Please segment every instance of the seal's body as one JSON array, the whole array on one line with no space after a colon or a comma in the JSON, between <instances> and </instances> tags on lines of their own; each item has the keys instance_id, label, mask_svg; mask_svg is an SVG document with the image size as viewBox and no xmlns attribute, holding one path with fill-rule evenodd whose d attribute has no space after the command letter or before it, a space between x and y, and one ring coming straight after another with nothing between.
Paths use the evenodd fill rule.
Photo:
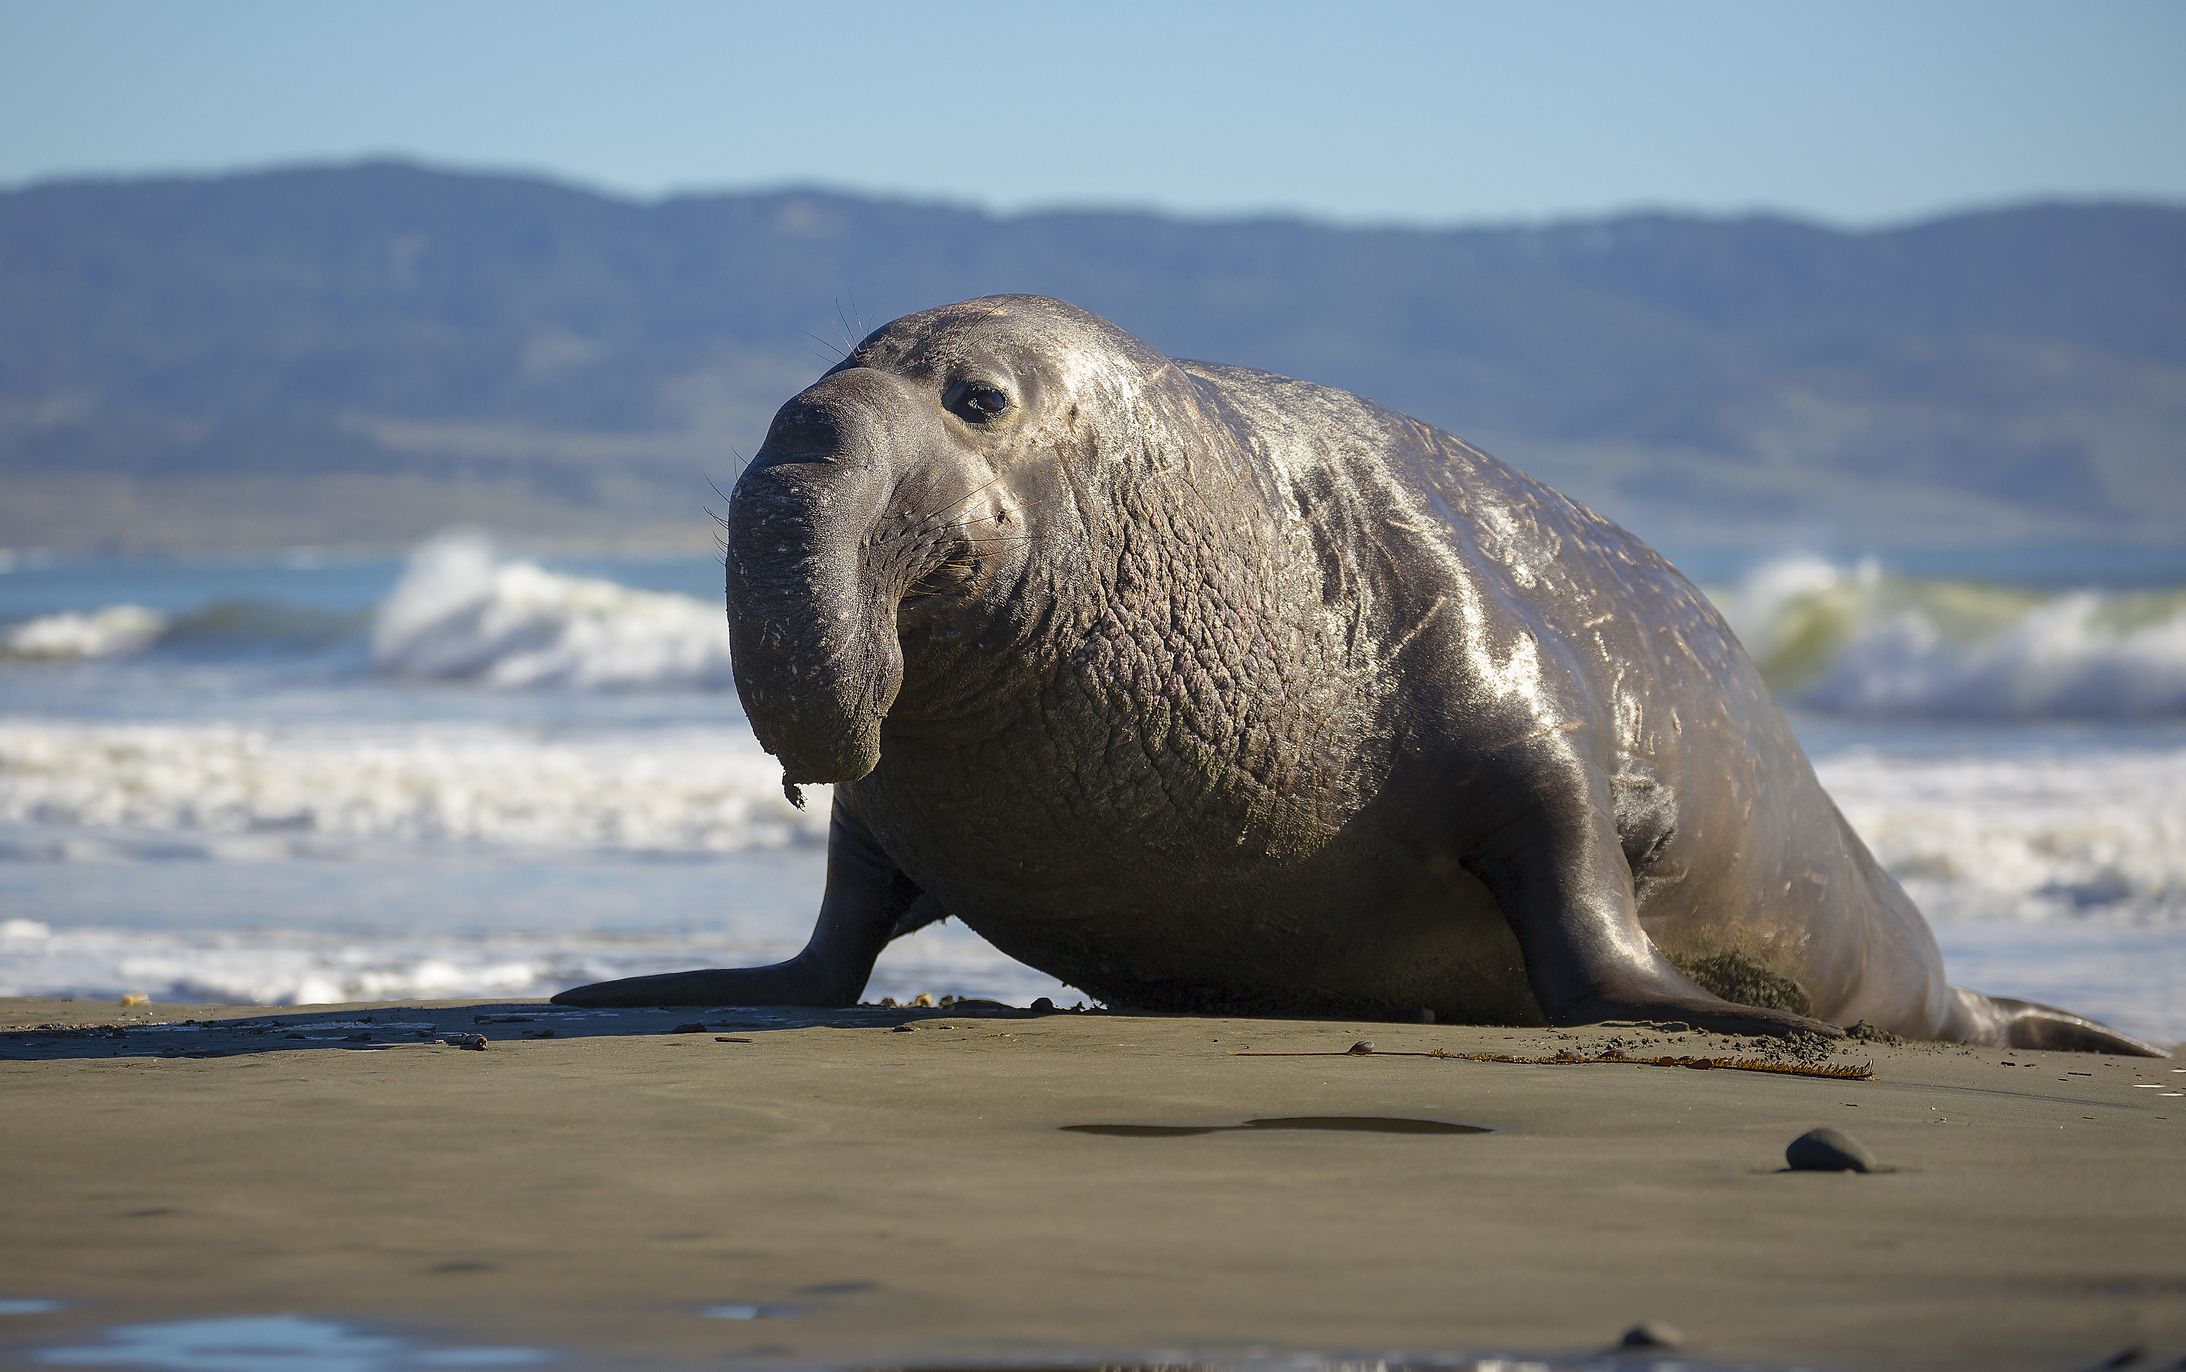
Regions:
<instances>
[{"instance_id":1,"label":"seal's body","mask_svg":"<svg viewBox=\"0 0 2186 1372\"><path fill-rule=\"evenodd\" d=\"M1168 360L1104 321L1045 298L1001 297L925 312L886 326L782 411L731 501L727 591L738 684L756 732L794 782L836 782L827 895L811 946L788 964L631 979L564 993L571 1003L848 1003L888 938L951 913L1011 955L1118 1006L1563 1024L1636 1017L1777 1032L1861 1021L1911 1037L2149 1051L2076 1015L1952 990L1923 919L1837 813L1753 666L1717 613L1671 566L1622 529L1460 440L1347 393L1254 371Z\"/></svg>"}]
</instances>

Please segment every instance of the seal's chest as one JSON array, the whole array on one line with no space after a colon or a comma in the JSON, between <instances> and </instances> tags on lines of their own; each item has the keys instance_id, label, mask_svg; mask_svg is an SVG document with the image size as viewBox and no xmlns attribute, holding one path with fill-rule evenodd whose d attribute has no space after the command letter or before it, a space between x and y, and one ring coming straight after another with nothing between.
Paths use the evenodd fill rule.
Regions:
<instances>
[{"instance_id":1,"label":"seal's chest","mask_svg":"<svg viewBox=\"0 0 2186 1372\"><path fill-rule=\"evenodd\" d=\"M854 787L855 810L891 856L922 888L962 906L1008 904L1027 909L1083 910L1095 892L1127 894L1141 885L1201 891L1269 882L1324 857L1368 797L1361 750L1317 750L1276 710L1241 722L1227 738L1205 736L1185 710L1156 710L1103 720L1084 710L1055 710L968 748L884 745L882 765Z\"/></svg>"}]
</instances>

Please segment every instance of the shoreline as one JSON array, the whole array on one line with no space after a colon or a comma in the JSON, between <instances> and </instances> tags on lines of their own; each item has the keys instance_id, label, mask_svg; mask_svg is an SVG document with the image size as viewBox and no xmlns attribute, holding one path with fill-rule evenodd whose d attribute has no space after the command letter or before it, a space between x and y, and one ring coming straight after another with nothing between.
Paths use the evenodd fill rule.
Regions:
<instances>
[{"instance_id":1,"label":"shoreline","mask_svg":"<svg viewBox=\"0 0 2186 1372\"><path fill-rule=\"evenodd\" d=\"M1176 1357L1236 1363L1306 1356L1586 1358L1646 1320L1683 1331L1675 1359L1693 1367L2079 1367L2141 1345L2158 1367L2186 1353L2186 1185L2179 1170L2186 1061L1865 1042L1835 1046L1827 1062L1872 1065L1872 1080L1610 1064L1480 1062L1405 1054L1746 1056L1752 1042L1630 1026L1554 1030L1137 1016L1000 1009L587 1011L492 1001L283 1009L0 1000L0 1148L12 1178L0 1203L0 1299L61 1305L0 1319L0 1362L100 1344L117 1325L278 1314L432 1332L471 1347L542 1350L562 1366L1069 1364ZM1866 1176L1783 1172L1785 1144L1821 1124L1852 1133L1890 1170ZM491 1040L482 1053L443 1041L475 1032Z\"/></svg>"}]
</instances>

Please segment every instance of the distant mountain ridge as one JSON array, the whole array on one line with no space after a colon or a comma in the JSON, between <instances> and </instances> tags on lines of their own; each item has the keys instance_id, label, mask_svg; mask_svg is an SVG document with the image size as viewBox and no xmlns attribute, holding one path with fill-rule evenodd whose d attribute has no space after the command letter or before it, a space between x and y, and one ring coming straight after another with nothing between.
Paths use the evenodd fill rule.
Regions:
<instances>
[{"instance_id":1,"label":"distant mountain ridge","mask_svg":"<svg viewBox=\"0 0 2186 1372\"><path fill-rule=\"evenodd\" d=\"M1169 354L1259 366L1346 387L1465 435L1651 537L1760 544L1791 538L1851 545L2176 537L2186 513L2186 207L2134 203L2032 204L1856 233L1780 218L1640 215L1585 222L1423 230L1090 211L1015 215L799 189L630 201L540 180L374 163L203 178L66 181L0 193L0 545L114 546L404 540L466 518L546 539L704 538L709 478L725 486L780 402L822 370L849 335L919 307L1012 290L1056 294L1110 317Z\"/></svg>"}]
</instances>

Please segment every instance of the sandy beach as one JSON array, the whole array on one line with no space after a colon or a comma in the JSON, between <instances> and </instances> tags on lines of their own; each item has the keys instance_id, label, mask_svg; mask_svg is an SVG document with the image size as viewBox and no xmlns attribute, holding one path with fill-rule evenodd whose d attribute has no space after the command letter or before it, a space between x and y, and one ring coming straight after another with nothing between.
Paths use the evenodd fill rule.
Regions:
<instances>
[{"instance_id":1,"label":"sandy beach","mask_svg":"<svg viewBox=\"0 0 2186 1372\"><path fill-rule=\"evenodd\" d=\"M379 1350L342 1366L1051 1365L1384 1356L1449 1362L1500 1355L1579 1363L1643 1320L1675 1327L1686 1366L2084 1368L2136 1346L2158 1367L2186 1354L2186 1062L1853 1042L1825 1062L1873 1066L1871 1080L1637 1065L1486 1062L1405 1054L1741 1056L1744 1042L1624 1026L1571 1032L942 1008L837 1012L586 1012L528 1005L379 1005L299 1010L0 1001L0 1311L0 1361L155 1367L161 1346L226 1319ZM1816 1125L1848 1131L1887 1169L1865 1175L1784 1171L1785 1144Z\"/></svg>"}]
</instances>

